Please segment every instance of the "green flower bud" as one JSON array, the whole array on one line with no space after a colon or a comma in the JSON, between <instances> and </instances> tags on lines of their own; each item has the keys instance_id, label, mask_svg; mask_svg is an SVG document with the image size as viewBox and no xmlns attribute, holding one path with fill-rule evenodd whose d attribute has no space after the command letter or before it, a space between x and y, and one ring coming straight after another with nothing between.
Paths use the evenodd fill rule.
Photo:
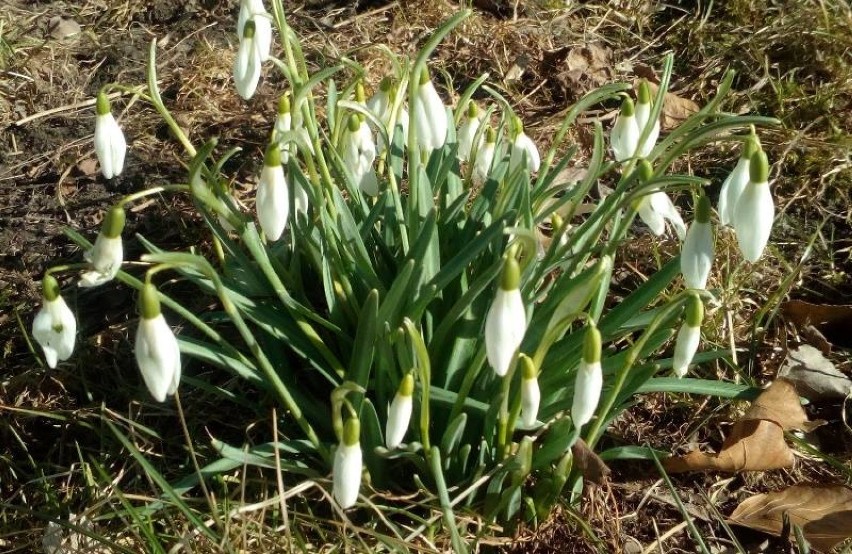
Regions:
<instances>
[{"instance_id":1,"label":"green flower bud","mask_svg":"<svg viewBox=\"0 0 852 554\"><path fill-rule=\"evenodd\" d=\"M654 171L652 165L644 158L639 160L637 170L639 173L639 177L640 181L645 182L649 181L653 176Z\"/></svg>"},{"instance_id":2,"label":"green flower bud","mask_svg":"<svg viewBox=\"0 0 852 554\"><path fill-rule=\"evenodd\" d=\"M412 374L408 372L403 378L400 384L398 391L400 395L404 396L409 397L413 395L414 387L414 379Z\"/></svg>"},{"instance_id":3,"label":"green flower bud","mask_svg":"<svg viewBox=\"0 0 852 554\"><path fill-rule=\"evenodd\" d=\"M104 115L109 114L111 110L110 106L110 102L107 96L104 91L99 91L97 95L96 104L96 111L97 115Z\"/></svg>"},{"instance_id":4,"label":"green flower bud","mask_svg":"<svg viewBox=\"0 0 852 554\"><path fill-rule=\"evenodd\" d=\"M504 259L504 264L501 276L501 288L506 291L513 291L519 289L520 277L520 268L517 260L512 256L506 256Z\"/></svg>"},{"instance_id":5,"label":"green flower bud","mask_svg":"<svg viewBox=\"0 0 852 554\"><path fill-rule=\"evenodd\" d=\"M697 294L692 294L687 301L686 312L686 322L689 327L698 328L701 326L704 316L704 308L703 303Z\"/></svg>"},{"instance_id":6,"label":"green flower bud","mask_svg":"<svg viewBox=\"0 0 852 554\"><path fill-rule=\"evenodd\" d=\"M291 112L290 94L289 92L282 95L279 99L277 109L277 114L287 114Z\"/></svg>"},{"instance_id":7,"label":"green flower bud","mask_svg":"<svg viewBox=\"0 0 852 554\"><path fill-rule=\"evenodd\" d=\"M343 438L343 443L347 446L352 446L358 444L360 441L360 422L356 417L352 417L347 419L344 425Z\"/></svg>"},{"instance_id":8,"label":"green flower bud","mask_svg":"<svg viewBox=\"0 0 852 554\"><path fill-rule=\"evenodd\" d=\"M58 282L53 276L48 274L43 277L42 286L43 297L45 301L51 302L57 299L60 294L60 288Z\"/></svg>"},{"instance_id":9,"label":"green flower bud","mask_svg":"<svg viewBox=\"0 0 852 554\"><path fill-rule=\"evenodd\" d=\"M583 360L588 364L599 363L601 359L602 343L601 333L595 325L591 323L587 329L584 339L583 352Z\"/></svg>"},{"instance_id":10,"label":"green flower bud","mask_svg":"<svg viewBox=\"0 0 852 554\"><path fill-rule=\"evenodd\" d=\"M422 69L420 76L419 83L421 86L424 85L430 81L430 76L428 68L425 65Z\"/></svg>"},{"instance_id":11,"label":"green flower bud","mask_svg":"<svg viewBox=\"0 0 852 554\"><path fill-rule=\"evenodd\" d=\"M267 148L264 158L264 165L268 167L276 167L281 165L281 154L280 149L277 144L270 144Z\"/></svg>"},{"instance_id":12,"label":"green flower bud","mask_svg":"<svg viewBox=\"0 0 852 554\"><path fill-rule=\"evenodd\" d=\"M750 181L753 183L765 183L768 181L769 167L768 159L766 153L761 150L759 150L750 157Z\"/></svg>"},{"instance_id":13,"label":"green flower bud","mask_svg":"<svg viewBox=\"0 0 852 554\"><path fill-rule=\"evenodd\" d=\"M150 320L155 318L161 313L160 304L156 287L152 283L146 282L143 286L140 293L139 306L140 315L145 319Z\"/></svg>"},{"instance_id":14,"label":"green flower bud","mask_svg":"<svg viewBox=\"0 0 852 554\"><path fill-rule=\"evenodd\" d=\"M121 236L126 222L126 216L123 207L119 205L114 205L107 214L102 227L102 232L106 238L116 238Z\"/></svg>"},{"instance_id":15,"label":"green flower bud","mask_svg":"<svg viewBox=\"0 0 852 554\"><path fill-rule=\"evenodd\" d=\"M485 138L486 142L492 144L496 143L496 131L488 124L485 131Z\"/></svg>"},{"instance_id":16,"label":"green flower bud","mask_svg":"<svg viewBox=\"0 0 852 554\"><path fill-rule=\"evenodd\" d=\"M519 355L519 360L521 364L522 374L523 380L529 380L536 379L538 375L538 372L533 360L528 356L524 354Z\"/></svg>"},{"instance_id":17,"label":"green flower bud","mask_svg":"<svg viewBox=\"0 0 852 554\"><path fill-rule=\"evenodd\" d=\"M633 102L631 98L625 97L622 103L620 111L621 116L626 117L633 117L635 113L635 107Z\"/></svg>"},{"instance_id":18,"label":"green flower bud","mask_svg":"<svg viewBox=\"0 0 852 554\"><path fill-rule=\"evenodd\" d=\"M357 132L359 130L361 123L359 116L357 114L353 114L349 117L348 124L348 130L353 133Z\"/></svg>"},{"instance_id":19,"label":"green flower bud","mask_svg":"<svg viewBox=\"0 0 852 554\"><path fill-rule=\"evenodd\" d=\"M360 103L364 103L366 100L366 95L364 86L362 82L358 81L355 87L355 100Z\"/></svg>"},{"instance_id":20,"label":"green flower bud","mask_svg":"<svg viewBox=\"0 0 852 554\"><path fill-rule=\"evenodd\" d=\"M646 79L642 79L639 85L637 97L638 97L638 102L642 104L650 104L652 97L650 87Z\"/></svg>"}]
</instances>

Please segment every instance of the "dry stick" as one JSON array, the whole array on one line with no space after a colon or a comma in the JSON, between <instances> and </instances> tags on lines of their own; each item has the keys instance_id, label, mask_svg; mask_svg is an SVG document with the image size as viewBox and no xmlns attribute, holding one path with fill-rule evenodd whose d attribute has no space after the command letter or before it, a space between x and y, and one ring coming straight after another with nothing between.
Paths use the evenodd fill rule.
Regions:
<instances>
[{"instance_id":1,"label":"dry stick","mask_svg":"<svg viewBox=\"0 0 852 554\"><path fill-rule=\"evenodd\" d=\"M292 542L292 538L288 518L288 511L285 496L285 491L280 463L280 455L278 447L273 448L276 472L276 482L279 494L280 505L288 550ZM278 436L277 415L274 405L272 408L272 421L274 442L278 443Z\"/></svg>"}]
</instances>

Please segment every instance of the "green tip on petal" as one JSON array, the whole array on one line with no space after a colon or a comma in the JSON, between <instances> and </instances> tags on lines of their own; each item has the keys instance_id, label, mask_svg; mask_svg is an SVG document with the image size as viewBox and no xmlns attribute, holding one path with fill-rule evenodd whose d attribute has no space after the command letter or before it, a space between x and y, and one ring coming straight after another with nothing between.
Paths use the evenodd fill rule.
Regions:
<instances>
[{"instance_id":1,"label":"green tip on petal","mask_svg":"<svg viewBox=\"0 0 852 554\"><path fill-rule=\"evenodd\" d=\"M48 274L44 276L42 283L43 298L47 301L53 301L60 296L60 288L58 282L53 276Z\"/></svg>"},{"instance_id":2,"label":"green tip on petal","mask_svg":"<svg viewBox=\"0 0 852 554\"><path fill-rule=\"evenodd\" d=\"M430 80L430 76L428 68L425 65L422 69L420 76L419 83L422 86L429 82Z\"/></svg>"},{"instance_id":3,"label":"green tip on petal","mask_svg":"<svg viewBox=\"0 0 852 554\"><path fill-rule=\"evenodd\" d=\"M244 38L253 39L255 36L256 29L256 25L254 21L250 19L244 25L243 30L243 34Z\"/></svg>"},{"instance_id":4,"label":"green tip on petal","mask_svg":"<svg viewBox=\"0 0 852 554\"><path fill-rule=\"evenodd\" d=\"M538 372L534 362L530 357L524 354L519 354L519 360L521 364L522 376L524 380L531 380L537 378Z\"/></svg>"},{"instance_id":5,"label":"green tip on petal","mask_svg":"<svg viewBox=\"0 0 852 554\"><path fill-rule=\"evenodd\" d=\"M696 328L700 327L704 316L704 308L703 303L697 294L691 294L687 300L686 313L686 322L689 327Z\"/></svg>"},{"instance_id":6,"label":"green tip on petal","mask_svg":"<svg viewBox=\"0 0 852 554\"><path fill-rule=\"evenodd\" d=\"M473 100L468 103L466 114L468 118L472 119L478 116L479 110L477 105Z\"/></svg>"},{"instance_id":7,"label":"green tip on petal","mask_svg":"<svg viewBox=\"0 0 852 554\"><path fill-rule=\"evenodd\" d=\"M406 374L401 382L398 390L399 394L405 397L409 397L413 395L414 387L414 378L412 374Z\"/></svg>"},{"instance_id":8,"label":"green tip on petal","mask_svg":"<svg viewBox=\"0 0 852 554\"><path fill-rule=\"evenodd\" d=\"M360 423L358 419L352 416L351 418L347 419L344 425L343 440L344 445L351 446L358 444L360 441Z\"/></svg>"},{"instance_id":9,"label":"green tip on petal","mask_svg":"<svg viewBox=\"0 0 852 554\"><path fill-rule=\"evenodd\" d=\"M501 278L501 289L507 291L519 290L520 280L520 267L518 262L513 255L509 255L504 258L504 263Z\"/></svg>"},{"instance_id":10,"label":"green tip on petal","mask_svg":"<svg viewBox=\"0 0 852 554\"><path fill-rule=\"evenodd\" d=\"M626 117L630 117L634 116L635 112L635 107L633 102L631 98L627 97L626 96L621 105L620 115Z\"/></svg>"},{"instance_id":11,"label":"green tip on petal","mask_svg":"<svg viewBox=\"0 0 852 554\"><path fill-rule=\"evenodd\" d=\"M264 160L264 165L268 167L275 167L281 165L281 155L280 148L275 144L270 144L267 149L265 153Z\"/></svg>"},{"instance_id":12,"label":"green tip on petal","mask_svg":"<svg viewBox=\"0 0 852 554\"><path fill-rule=\"evenodd\" d=\"M126 215L122 206L116 205L111 208L107 214L102 227L102 232L106 238L116 238L121 236L126 222Z\"/></svg>"},{"instance_id":13,"label":"green tip on petal","mask_svg":"<svg viewBox=\"0 0 852 554\"><path fill-rule=\"evenodd\" d=\"M752 157L760 148L759 140L756 135L750 135L745 139L741 156L741 158L745 159L750 160Z\"/></svg>"},{"instance_id":14,"label":"green tip on petal","mask_svg":"<svg viewBox=\"0 0 852 554\"><path fill-rule=\"evenodd\" d=\"M96 103L96 111L97 115L104 115L109 114L111 110L110 106L110 102L105 92L103 91L99 91L97 96Z\"/></svg>"},{"instance_id":15,"label":"green tip on petal","mask_svg":"<svg viewBox=\"0 0 852 554\"><path fill-rule=\"evenodd\" d=\"M486 142L492 144L496 143L496 131L489 125L486 129L485 134Z\"/></svg>"},{"instance_id":16,"label":"green tip on petal","mask_svg":"<svg viewBox=\"0 0 852 554\"><path fill-rule=\"evenodd\" d=\"M700 223L707 223L710 221L711 207L710 201L706 195L702 194L698 199L696 205L696 211L695 220Z\"/></svg>"},{"instance_id":17,"label":"green tip on petal","mask_svg":"<svg viewBox=\"0 0 852 554\"><path fill-rule=\"evenodd\" d=\"M587 329L584 339L583 352L583 361L588 364L600 362L601 358L602 342L601 334L597 327L591 324Z\"/></svg>"},{"instance_id":18,"label":"green tip on petal","mask_svg":"<svg viewBox=\"0 0 852 554\"><path fill-rule=\"evenodd\" d=\"M361 120L357 114L352 114L349 118L347 123L347 127L350 132L354 133L358 131L361 124Z\"/></svg>"},{"instance_id":19,"label":"green tip on petal","mask_svg":"<svg viewBox=\"0 0 852 554\"><path fill-rule=\"evenodd\" d=\"M279 99L277 109L278 114L286 114L291 112L290 94L289 92L282 95Z\"/></svg>"},{"instance_id":20,"label":"green tip on petal","mask_svg":"<svg viewBox=\"0 0 852 554\"><path fill-rule=\"evenodd\" d=\"M382 92L389 93L392 87L393 83L393 79L389 76L385 76L380 82L379 87Z\"/></svg>"},{"instance_id":21,"label":"green tip on petal","mask_svg":"<svg viewBox=\"0 0 852 554\"><path fill-rule=\"evenodd\" d=\"M768 181L769 169L769 163L766 153L761 150L759 150L750 157L750 181L753 183L764 183Z\"/></svg>"},{"instance_id":22,"label":"green tip on petal","mask_svg":"<svg viewBox=\"0 0 852 554\"><path fill-rule=\"evenodd\" d=\"M139 301L139 311L141 316L145 319L149 320L154 318L161 314L160 303L156 287L147 281L142 288Z\"/></svg>"},{"instance_id":23,"label":"green tip on petal","mask_svg":"<svg viewBox=\"0 0 852 554\"><path fill-rule=\"evenodd\" d=\"M642 79L639 85L638 90L638 103L643 104L650 104L652 96L650 87L646 79Z\"/></svg>"},{"instance_id":24,"label":"green tip on petal","mask_svg":"<svg viewBox=\"0 0 852 554\"><path fill-rule=\"evenodd\" d=\"M360 103L364 103L366 100L366 94L364 86L362 82L358 81L355 87L355 100Z\"/></svg>"},{"instance_id":25,"label":"green tip on petal","mask_svg":"<svg viewBox=\"0 0 852 554\"><path fill-rule=\"evenodd\" d=\"M637 171L639 172L639 177L641 181L646 182L650 180L653 176L654 171L652 165L645 159L640 159L638 163Z\"/></svg>"}]
</instances>

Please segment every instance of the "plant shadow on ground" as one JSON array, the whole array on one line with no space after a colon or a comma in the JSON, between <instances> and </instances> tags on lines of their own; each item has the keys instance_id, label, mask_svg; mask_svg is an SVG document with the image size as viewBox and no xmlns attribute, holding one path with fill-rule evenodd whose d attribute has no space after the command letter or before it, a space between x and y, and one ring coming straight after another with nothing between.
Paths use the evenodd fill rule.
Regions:
<instances>
[{"instance_id":1,"label":"plant shadow on ground","mask_svg":"<svg viewBox=\"0 0 852 554\"><path fill-rule=\"evenodd\" d=\"M82 257L61 231L66 225L92 237L106 209L119 194L186 179L177 146L152 110L118 101L126 110L122 120L132 145L125 175L108 183L97 174L91 143L94 110L86 104L105 83L142 84L150 38L158 39L161 88L180 125L193 137L220 136L220 144L248 144L228 169L238 193L250 194L281 81L265 80L249 107L239 102L230 84L235 8L230 2L194 1L179 10L167 1L120 2L105 10L95 1L41 3L37 13L24 0L12 0L0 17L0 141L0 342L4 371L0 389L0 542L18 552L38 548L46 518L61 518L115 502L115 490L156 497L159 493L103 423L119 423L169 480L192 473L192 464L174 408L150 404L135 368L131 348L135 317L133 293L114 284L92 291L74 290L69 298L82 323L77 356L54 372L39 366L24 335L39 300L38 282L47 265ZM828 302L850 297L852 268L849 200L852 93L852 17L840 2L798 0L777 5L760 0L732 0L718 5L684 1L661 5L650 1L625 0L613 3L591 2L551 12L523 2L514 21L510 5L476 13L436 54L435 61L460 89L487 70L529 123L528 132L545 148L567 105L601 80L631 80L667 50L676 53L676 94L701 102L712 95L725 68L737 69L736 92L724 109L780 117L784 127L761 134L776 169L772 175L779 213L770 262L761 274L739 273L752 305L737 305L730 329L721 322L712 340L753 346L742 369L719 363L699 369L709 377L739 377L755 383L771 379L780 361L775 346L798 338L781 319L764 318L757 335L749 320L756 308L780 301L794 282L793 296ZM536 531L524 531L511 550L523 552L621 550L627 535L646 545L684 520L664 487L654 486L657 471L646 465L615 465L615 485L590 490L581 515L566 510ZM377 3L361 7L296 8L290 18L317 64L346 55L357 58L378 80L387 61L363 44L387 43L396 51L409 52L457 6L426 0L408 5ZM613 427L614 444L649 444L664 450L690 442L719 441L737 405L660 395L643 400ZM217 397L186 387L182 399L192 437L212 436L229 444L262 443L271 436L268 410L260 394L254 410L233 407L197 418ZM738 490L767 490L806 479L826 482L844 478L810 459L791 471L766 475L743 475L722 483L713 475L677 478L678 493L699 509L708 504L700 495L715 487L725 490L716 503L724 512L742 498ZM164 248L206 245L186 206L158 197L130 214L127 234L138 232ZM292 506L296 527L317 544L336 542L334 524L323 528L310 514L331 516L329 509L315 507L322 496L313 488L304 503ZM246 472L240 485L226 480L210 485L218 496L238 503L241 494L261 499L273 489L268 474ZM706 169L716 188L736 154L713 146L686 162ZM561 71L572 48L601 47L602 66L577 73ZM643 238L625 256L629 274L640 277L656 248ZM56 16L80 23L82 32L63 38L51 21ZM710 536L724 536L712 512L698 524ZM221 376L194 365L187 373L215 385ZM584 518L598 542L577 533L577 517ZM587 151L591 138L580 131L570 138ZM183 295L201 313L206 304L190 294ZM719 246L733 253L730 237L722 234ZM97 472L97 465L117 479L111 483ZM196 452L202 460L216 454L209 450ZM270 552L283 545L274 541L264 544ZM607 117L602 108L587 117ZM138 433L140 424L155 434ZM808 259L798 263L811 243Z\"/></svg>"}]
</instances>

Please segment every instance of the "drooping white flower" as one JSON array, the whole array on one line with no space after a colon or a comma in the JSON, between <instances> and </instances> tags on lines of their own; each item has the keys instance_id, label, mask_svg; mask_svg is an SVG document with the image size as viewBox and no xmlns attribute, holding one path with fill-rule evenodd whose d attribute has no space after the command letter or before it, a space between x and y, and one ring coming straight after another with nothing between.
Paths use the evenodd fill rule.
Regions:
<instances>
[{"instance_id":1,"label":"drooping white flower","mask_svg":"<svg viewBox=\"0 0 852 554\"><path fill-rule=\"evenodd\" d=\"M604 254L595 265L579 274L577 282L559 302L547 328L552 327L568 316L575 316L585 309L600 287L601 281L609 274L613 261L612 256Z\"/></svg>"},{"instance_id":2,"label":"drooping white flower","mask_svg":"<svg viewBox=\"0 0 852 554\"><path fill-rule=\"evenodd\" d=\"M281 163L281 154L279 148L273 144L267 149L264 160L264 165L259 180L256 196L256 203L258 218L261 228L268 239L274 241L279 239L287 226L289 215L289 193L288 186Z\"/></svg>"},{"instance_id":3,"label":"drooping white flower","mask_svg":"<svg viewBox=\"0 0 852 554\"><path fill-rule=\"evenodd\" d=\"M768 179L769 166L767 156L763 151L759 150L753 154L750 163L750 178L734 208L734 227L740 249L745 259L751 262L757 261L761 256L770 236L775 214L774 202L769 188Z\"/></svg>"},{"instance_id":4,"label":"drooping white flower","mask_svg":"<svg viewBox=\"0 0 852 554\"><path fill-rule=\"evenodd\" d=\"M379 90L374 93L366 102L366 106L384 126L388 136L392 141L394 132L390 125L393 123L393 127L400 126L402 131L402 136L407 137L409 121L409 115L404 106L400 106L395 122L392 120L394 115L393 110L397 92L394 87L392 78L388 76L382 79L379 86ZM377 139L377 153L380 154L386 149L384 135L380 132Z\"/></svg>"},{"instance_id":5,"label":"drooping white flower","mask_svg":"<svg viewBox=\"0 0 852 554\"><path fill-rule=\"evenodd\" d=\"M247 101L255 94L261 74L262 57L256 35L256 24L254 19L249 19L243 26L243 35L240 39L238 50L234 65L233 74L238 94Z\"/></svg>"},{"instance_id":6,"label":"drooping white flower","mask_svg":"<svg viewBox=\"0 0 852 554\"><path fill-rule=\"evenodd\" d=\"M341 156L344 162L351 172L356 184L362 192L370 196L376 196L379 191L377 176L373 167L373 163L376 157L376 146L370 128L360 115L352 114L349 119L346 129L341 139Z\"/></svg>"},{"instance_id":7,"label":"drooping white flower","mask_svg":"<svg viewBox=\"0 0 852 554\"><path fill-rule=\"evenodd\" d=\"M637 122L633 101L628 97L623 100L619 115L617 117L610 136L610 144L616 160L620 162L627 160L635 156L640 138L641 130Z\"/></svg>"},{"instance_id":8,"label":"drooping white flower","mask_svg":"<svg viewBox=\"0 0 852 554\"><path fill-rule=\"evenodd\" d=\"M492 127L488 126L485 133L485 140L476 155L473 172L474 181L481 183L486 181L490 173L495 155L496 145L496 133Z\"/></svg>"},{"instance_id":9,"label":"drooping white flower","mask_svg":"<svg viewBox=\"0 0 852 554\"><path fill-rule=\"evenodd\" d=\"M487 359L497 375L502 377L506 375L525 334L527 325L526 314L520 290L520 270L517 260L511 255L506 255L500 282L495 298L486 316L485 329L485 339Z\"/></svg>"},{"instance_id":10,"label":"drooping white flower","mask_svg":"<svg viewBox=\"0 0 852 554\"><path fill-rule=\"evenodd\" d=\"M361 482L362 468L362 453L360 445L360 423L354 416L346 421L340 443L335 453L333 467L333 496L342 509L346 509L354 505L357 500Z\"/></svg>"},{"instance_id":11,"label":"drooping white flower","mask_svg":"<svg viewBox=\"0 0 852 554\"><path fill-rule=\"evenodd\" d=\"M529 428L535 425L540 405L541 394L537 376L538 372L534 364L532 359L526 356L522 356L521 404L521 416L522 422L525 427Z\"/></svg>"},{"instance_id":12,"label":"drooping white flower","mask_svg":"<svg viewBox=\"0 0 852 554\"><path fill-rule=\"evenodd\" d=\"M571 414L575 427L579 429L591 420L597 407L602 389L603 381L601 363L601 335L596 326L590 324L584 338L583 353L576 377Z\"/></svg>"},{"instance_id":13,"label":"drooping white flower","mask_svg":"<svg viewBox=\"0 0 852 554\"><path fill-rule=\"evenodd\" d=\"M512 143L508 171L512 173L525 162L528 173L533 173L537 172L540 166L540 156L537 148L535 144L529 136L525 134L522 123L519 118L513 115L513 129L514 139Z\"/></svg>"},{"instance_id":14,"label":"drooping white flower","mask_svg":"<svg viewBox=\"0 0 852 554\"><path fill-rule=\"evenodd\" d=\"M282 164L287 165L291 154L295 154L298 149L314 154L313 145L303 121L303 115L300 108L291 109L290 94L286 93L279 98L276 119L273 129L273 141L278 141L282 156ZM295 133L294 136L288 138L288 133ZM304 106L304 100L299 104Z\"/></svg>"},{"instance_id":15,"label":"drooping white flower","mask_svg":"<svg viewBox=\"0 0 852 554\"><path fill-rule=\"evenodd\" d=\"M482 119L478 107L475 102L470 101L463 121L459 127L457 133L458 146L457 157L463 162L467 162L471 160L471 156L482 147L483 137L481 133L478 142L474 144L478 132L482 123Z\"/></svg>"},{"instance_id":16,"label":"drooping white flower","mask_svg":"<svg viewBox=\"0 0 852 554\"><path fill-rule=\"evenodd\" d=\"M92 287L101 285L113 279L120 269L123 262L123 244L121 236L125 223L125 212L121 206L114 206L108 213L92 248L85 253L84 258L92 265L92 270L82 274L78 286L85 287Z\"/></svg>"},{"instance_id":17,"label":"drooping white flower","mask_svg":"<svg viewBox=\"0 0 852 554\"><path fill-rule=\"evenodd\" d=\"M660 122L659 117L650 122L652 107L652 97L649 84L644 78L640 83L637 96L638 101L635 107L635 117L640 136L647 131L647 138L639 145L637 154L641 157L646 158L653 149L656 144L660 131Z\"/></svg>"},{"instance_id":18,"label":"drooping white flower","mask_svg":"<svg viewBox=\"0 0 852 554\"><path fill-rule=\"evenodd\" d=\"M98 93L96 104L96 117L94 137L94 146L103 176L107 179L111 179L122 172L127 148L127 144L123 132L111 112L109 101L105 93L102 91Z\"/></svg>"},{"instance_id":19,"label":"drooping white flower","mask_svg":"<svg viewBox=\"0 0 852 554\"><path fill-rule=\"evenodd\" d=\"M414 381L411 373L405 375L393 400L389 406L385 437L387 448L391 449L395 448L401 444L408 429L413 407L413 399Z\"/></svg>"},{"instance_id":20,"label":"drooping white flower","mask_svg":"<svg viewBox=\"0 0 852 554\"><path fill-rule=\"evenodd\" d=\"M43 302L41 308L34 318L32 328L32 334L37 343L42 347L47 364L51 369L56 367L58 361L64 361L70 357L75 345L77 325L74 315L60 294L58 282L50 275L46 275L42 281L43 295Z\"/></svg>"},{"instance_id":21,"label":"drooping white flower","mask_svg":"<svg viewBox=\"0 0 852 554\"><path fill-rule=\"evenodd\" d=\"M447 113L442 101L430 79L428 70L424 67L416 92L412 109L418 144L420 149L428 153L445 145L448 129L448 122Z\"/></svg>"},{"instance_id":22,"label":"drooping white flower","mask_svg":"<svg viewBox=\"0 0 852 554\"><path fill-rule=\"evenodd\" d=\"M686 318L679 331L677 336L673 360L673 369L677 377L681 378L685 376L698 348L700 341L700 328L703 318L704 313L702 301L697 294L692 294L687 301Z\"/></svg>"},{"instance_id":23,"label":"drooping white flower","mask_svg":"<svg viewBox=\"0 0 852 554\"><path fill-rule=\"evenodd\" d=\"M173 395L178 387L181 375L181 364L179 347L176 337L162 315L156 289L152 283L145 283L141 291L139 304L140 318L135 341L135 357L145 383L153 398L159 402L164 402L167 396Z\"/></svg>"},{"instance_id":24,"label":"drooping white flower","mask_svg":"<svg viewBox=\"0 0 852 554\"><path fill-rule=\"evenodd\" d=\"M723 183L720 192L718 204L718 212L721 225L733 225L735 208L744 189L749 180L750 162L752 156L760 147L755 135L746 140L740 157L734 168Z\"/></svg>"},{"instance_id":25,"label":"drooping white flower","mask_svg":"<svg viewBox=\"0 0 852 554\"><path fill-rule=\"evenodd\" d=\"M714 242L712 226L710 222L710 203L707 196L703 195L698 198L695 214L695 219L689 227L683 244L680 261L681 269L687 287L694 289L705 289L712 265L714 254Z\"/></svg>"},{"instance_id":26,"label":"drooping white flower","mask_svg":"<svg viewBox=\"0 0 852 554\"><path fill-rule=\"evenodd\" d=\"M672 225L679 239L684 240L686 232L686 227L681 216L667 194L661 191L655 191L641 198L636 206L637 212L642 221L648 226L655 235L660 236L665 232L667 220Z\"/></svg>"},{"instance_id":27,"label":"drooping white flower","mask_svg":"<svg viewBox=\"0 0 852 554\"><path fill-rule=\"evenodd\" d=\"M245 35L245 24L251 19L255 25L255 39L257 43L257 48L262 62L267 61L271 53L272 31L272 21L261 0L241 0L238 17L237 34L240 39L243 39Z\"/></svg>"}]
</instances>

